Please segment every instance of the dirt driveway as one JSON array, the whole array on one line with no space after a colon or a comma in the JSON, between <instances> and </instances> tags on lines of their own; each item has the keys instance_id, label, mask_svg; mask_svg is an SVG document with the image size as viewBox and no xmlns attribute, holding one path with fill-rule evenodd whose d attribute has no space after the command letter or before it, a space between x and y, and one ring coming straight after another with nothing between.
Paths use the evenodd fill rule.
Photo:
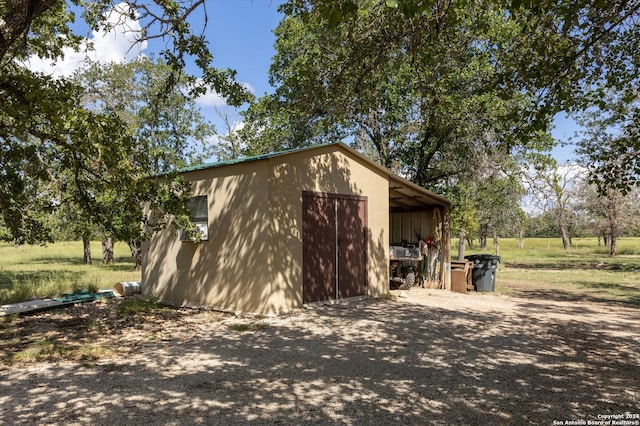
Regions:
<instances>
[{"instance_id":1,"label":"dirt driveway","mask_svg":"<svg viewBox=\"0 0 640 426\"><path fill-rule=\"evenodd\" d=\"M558 300L540 293L535 297L488 294L461 295L437 290L413 289L404 296L387 301L371 300L352 304L314 307L293 315L266 318L226 317L203 311L158 323L153 330L135 329L108 337L120 355L85 367L75 363L44 363L0 369L0 424L121 425L154 424L178 425L205 424L478 424L585 424L589 420L610 420L627 414L634 425L640 412L640 315L636 307L585 301Z\"/></svg>"}]
</instances>

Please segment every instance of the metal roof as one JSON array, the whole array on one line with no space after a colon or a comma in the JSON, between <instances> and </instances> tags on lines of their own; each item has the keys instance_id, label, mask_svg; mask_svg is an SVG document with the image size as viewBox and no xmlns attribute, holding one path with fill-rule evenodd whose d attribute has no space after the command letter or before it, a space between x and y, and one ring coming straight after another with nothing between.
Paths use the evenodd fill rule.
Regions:
<instances>
[{"instance_id":1,"label":"metal roof","mask_svg":"<svg viewBox=\"0 0 640 426\"><path fill-rule=\"evenodd\" d=\"M450 201L427 190L416 185L408 185L409 181L401 181L390 176L389 181L389 206L391 211L418 211L427 206L440 205L451 205Z\"/></svg>"},{"instance_id":2,"label":"metal roof","mask_svg":"<svg viewBox=\"0 0 640 426\"><path fill-rule=\"evenodd\" d=\"M178 173L183 173L227 166L254 161L259 161L271 158L307 151L315 150L332 146L357 158L387 176L389 181L389 206L391 211L418 211L435 205L444 206L451 206L451 201L428 190L394 173L390 170L384 167L361 154L352 148L341 142L336 143L317 145L307 147L276 152L250 157L245 157L224 161L197 165L184 168L177 170Z\"/></svg>"},{"instance_id":3,"label":"metal roof","mask_svg":"<svg viewBox=\"0 0 640 426\"><path fill-rule=\"evenodd\" d=\"M337 143L332 143L328 144L314 145L312 146L280 151L248 157L243 157L217 162L205 163L186 167L177 170L178 173L182 173L206 169L210 168L214 168L232 165L249 162L263 160L279 156L310 150L316 149L333 145L337 145Z\"/></svg>"}]
</instances>

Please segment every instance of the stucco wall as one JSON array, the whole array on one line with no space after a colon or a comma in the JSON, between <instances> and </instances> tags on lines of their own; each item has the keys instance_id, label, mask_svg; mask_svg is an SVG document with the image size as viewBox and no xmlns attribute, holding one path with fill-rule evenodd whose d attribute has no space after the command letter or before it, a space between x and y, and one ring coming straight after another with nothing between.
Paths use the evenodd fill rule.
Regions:
<instances>
[{"instance_id":1,"label":"stucco wall","mask_svg":"<svg viewBox=\"0 0 640 426\"><path fill-rule=\"evenodd\" d=\"M193 183L193 196L207 195L209 206L209 240L198 244L182 242L168 231L160 232L145 246L143 264L143 293L167 301L180 304L196 303L227 310L270 313L288 311L302 306L302 192L307 191L366 196L368 211L368 293L373 296L378 296L388 291L388 228L389 224L388 181L385 175L366 166L335 147L327 147L255 161L185 173L184 177Z\"/></svg>"},{"instance_id":2,"label":"stucco wall","mask_svg":"<svg viewBox=\"0 0 640 426\"><path fill-rule=\"evenodd\" d=\"M301 306L303 285L302 262L303 253L302 242L302 192L307 191L366 196L368 212L368 290L370 295L379 296L388 291L388 229L389 222L388 181L386 176L372 170L341 151L337 151L330 146L324 149L314 150L311 157L308 152L295 153L284 157L277 157L269 160L271 164L270 189L271 194L272 236L272 249L270 261L273 283L273 305L289 308Z\"/></svg>"},{"instance_id":3,"label":"stucco wall","mask_svg":"<svg viewBox=\"0 0 640 426\"><path fill-rule=\"evenodd\" d=\"M163 300L181 304L192 302L223 309L238 311L268 311L270 284L268 262L269 241L268 232L268 206L269 202L268 165L265 161L236 164L232 167L222 167L186 173L183 177L192 182L193 196L207 195L209 207L209 239L197 244L179 241L178 236L166 231L157 234L150 242L143 268L143 292Z\"/></svg>"}]
</instances>

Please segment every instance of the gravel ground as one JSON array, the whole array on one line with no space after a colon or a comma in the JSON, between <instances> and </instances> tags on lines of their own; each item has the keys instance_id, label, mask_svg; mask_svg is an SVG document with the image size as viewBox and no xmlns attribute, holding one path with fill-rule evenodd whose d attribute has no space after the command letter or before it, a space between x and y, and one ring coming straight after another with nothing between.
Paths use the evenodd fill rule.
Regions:
<instances>
[{"instance_id":1,"label":"gravel ground","mask_svg":"<svg viewBox=\"0 0 640 426\"><path fill-rule=\"evenodd\" d=\"M67 337L81 341L88 336L73 330L74 318L89 315L93 320L92 345L108 345L111 351L93 362L45 361L0 366L0 424L120 425L263 424L473 424L477 425L572 424L628 415L633 425L640 412L640 316L635 306L580 300L561 300L551 294L519 292L514 297L495 294L457 294L438 290L414 288L391 300L369 300L348 304L316 306L290 315L263 318L250 316L238 317L200 310L174 310L138 324L113 321L100 316L101 304L90 304L69 313L48 313L21 318L4 327L6 340L11 329L18 345L30 326L43 335L64 331L64 318L51 316L67 315ZM11 349L7 344L0 347L5 356ZM24 334L15 338L18 328Z\"/></svg>"}]
</instances>

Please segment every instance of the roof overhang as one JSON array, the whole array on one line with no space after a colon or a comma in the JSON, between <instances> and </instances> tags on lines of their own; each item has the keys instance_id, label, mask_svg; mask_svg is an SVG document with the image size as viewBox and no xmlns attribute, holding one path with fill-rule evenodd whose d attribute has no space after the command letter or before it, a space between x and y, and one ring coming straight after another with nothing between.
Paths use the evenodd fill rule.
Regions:
<instances>
[{"instance_id":1,"label":"roof overhang","mask_svg":"<svg viewBox=\"0 0 640 426\"><path fill-rule=\"evenodd\" d=\"M437 206L450 207L451 203L447 200L423 188L409 182L403 179L402 180L389 176L389 208L391 212L406 212L430 210Z\"/></svg>"},{"instance_id":2,"label":"roof overhang","mask_svg":"<svg viewBox=\"0 0 640 426\"><path fill-rule=\"evenodd\" d=\"M388 169L373 161L343 143L336 143L335 145L360 158L360 159L387 176L389 184L389 206L390 212L396 212L429 211L437 206L450 208L452 203L446 198L438 195L396 174Z\"/></svg>"}]
</instances>

